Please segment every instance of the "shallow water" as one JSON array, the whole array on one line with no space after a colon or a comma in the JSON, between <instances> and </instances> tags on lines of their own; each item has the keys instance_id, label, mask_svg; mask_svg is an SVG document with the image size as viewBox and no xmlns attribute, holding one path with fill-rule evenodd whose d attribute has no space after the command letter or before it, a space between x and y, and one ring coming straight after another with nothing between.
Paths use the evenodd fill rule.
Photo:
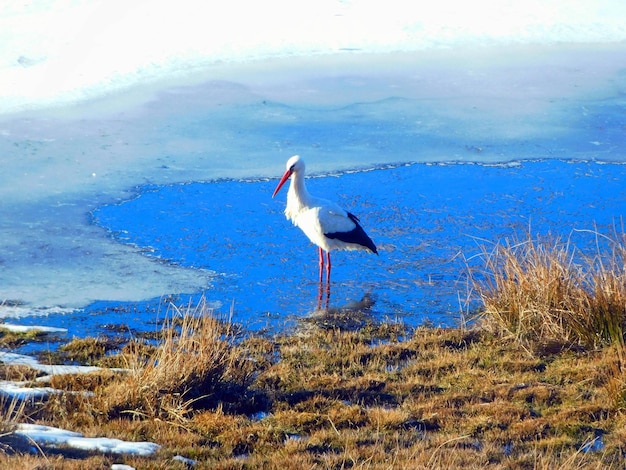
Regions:
<instances>
[{"instance_id":1,"label":"shallow water","mask_svg":"<svg viewBox=\"0 0 626 470\"><path fill-rule=\"evenodd\" d=\"M155 330L157 321L167 315L170 301L183 306L204 296L220 315L227 317L233 312L233 319L251 330L268 329L274 332L297 325L301 319L316 317L318 307L340 308L371 299L365 313L371 321L400 320L408 324L456 325L476 306L467 283L467 266L482 267L480 252L498 242L524 240L528 234L559 237L592 254L598 241L597 232L610 236L622 230L626 206L626 165L573 161L543 160L494 165L470 164L402 164L308 178L309 192L329 197L360 217L362 224L379 248L380 256L357 252L333 252L333 273L329 303L321 302L317 273L317 252L302 233L284 218L285 191L272 200L271 195L278 180L257 179L216 181L141 187L132 199L101 207L91 213L92 227L103 227L114 241L142 252L155 266L170 265L201 271L209 281L197 291L139 302L96 302L78 314L49 314L44 318L23 318L21 322L67 327L69 336L113 334Z\"/></svg>"},{"instance_id":2,"label":"shallow water","mask_svg":"<svg viewBox=\"0 0 626 470\"><path fill-rule=\"evenodd\" d=\"M310 192L328 195L357 215L379 248L380 256L351 252L333 253L333 275L329 306L333 310L371 298L364 321L401 320L409 324L457 325L474 306L466 280L467 266L482 267L480 252L498 242L525 240L527 235L560 237L588 253L595 253L599 233L610 236L622 230L626 206L626 165L575 161L541 160L498 165L462 164L405 164L307 179ZM207 301L226 317L233 308L234 319L252 330L265 329L276 332L318 315L317 250L283 216L285 193L270 199L277 180L223 180L211 182L140 188L136 197L122 203L104 206L93 212L93 223L105 227L116 241L142 248L146 254L163 262L203 270L213 280L202 289ZM124 325L138 331L155 329L155 320L166 315L167 301L158 299L137 303L95 303L68 324L66 315L50 315L35 322L69 326L70 334L110 333L112 326ZM175 297L179 305L198 299L199 293Z\"/></svg>"}]
</instances>

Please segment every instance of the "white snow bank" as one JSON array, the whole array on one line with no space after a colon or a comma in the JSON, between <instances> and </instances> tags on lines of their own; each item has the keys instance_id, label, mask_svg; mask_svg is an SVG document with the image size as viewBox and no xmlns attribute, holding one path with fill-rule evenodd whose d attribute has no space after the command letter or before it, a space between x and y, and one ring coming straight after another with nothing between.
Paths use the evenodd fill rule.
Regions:
<instances>
[{"instance_id":1,"label":"white snow bank","mask_svg":"<svg viewBox=\"0 0 626 470\"><path fill-rule=\"evenodd\" d=\"M1 380L0 383L0 395L7 396L10 400L29 401L41 400L52 394L60 393L60 390L49 387L31 387L27 386L26 382L18 382Z\"/></svg>"},{"instance_id":2,"label":"white snow bank","mask_svg":"<svg viewBox=\"0 0 626 470\"><path fill-rule=\"evenodd\" d=\"M58 447L59 446L65 446L81 450L119 454L131 454L141 456L147 456L152 454L160 448L158 444L144 441L140 442L132 442L109 438L85 437L80 433L49 426L22 423L17 426L16 434L26 437L39 445Z\"/></svg>"},{"instance_id":3,"label":"white snow bank","mask_svg":"<svg viewBox=\"0 0 626 470\"><path fill-rule=\"evenodd\" d=\"M476 45L481 46L536 43L620 41L626 39L625 4L618 0L526 0L477 0L465 3L454 0L444 0L429 4L427 8L397 0L384 2L368 1L323 0L299 2L272 0L257 3L244 0L234 0L212 7L193 0L180 0L174 4L163 0L138 0L131 3L120 0L51 0L44 2L6 2L0 9L0 112L45 104L73 101L106 94L137 83L154 81L163 77L189 74L224 62L257 60L263 58L359 51L382 52Z\"/></svg>"},{"instance_id":4,"label":"white snow bank","mask_svg":"<svg viewBox=\"0 0 626 470\"><path fill-rule=\"evenodd\" d=\"M20 333L37 332L43 334L66 334L68 329L62 328L33 325L19 325L8 323L0 323L0 329L5 330L16 333Z\"/></svg>"},{"instance_id":5,"label":"white snow bank","mask_svg":"<svg viewBox=\"0 0 626 470\"><path fill-rule=\"evenodd\" d=\"M30 356L7 352L0 351L0 361L6 364L21 365L25 365L35 370L43 372L51 375L60 374L73 374L88 373L101 370L101 367L91 366L56 365L50 364L43 364L39 362L34 358Z\"/></svg>"}]
</instances>

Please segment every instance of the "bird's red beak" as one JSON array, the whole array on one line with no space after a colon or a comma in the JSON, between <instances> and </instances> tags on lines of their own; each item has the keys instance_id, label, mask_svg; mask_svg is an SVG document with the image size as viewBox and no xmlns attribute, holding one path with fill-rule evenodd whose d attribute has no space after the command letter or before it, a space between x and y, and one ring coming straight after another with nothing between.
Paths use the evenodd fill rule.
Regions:
<instances>
[{"instance_id":1,"label":"bird's red beak","mask_svg":"<svg viewBox=\"0 0 626 470\"><path fill-rule=\"evenodd\" d=\"M275 189L272 195L272 199L276 195L287 180L288 180L292 173L292 169L288 169L284 174Z\"/></svg>"}]
</instances>

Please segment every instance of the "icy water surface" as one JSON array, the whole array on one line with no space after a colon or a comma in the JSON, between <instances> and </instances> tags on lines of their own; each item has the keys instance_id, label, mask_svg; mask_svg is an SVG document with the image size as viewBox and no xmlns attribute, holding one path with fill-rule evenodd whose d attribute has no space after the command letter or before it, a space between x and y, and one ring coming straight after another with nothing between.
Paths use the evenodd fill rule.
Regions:
<instances>
[{"instance_id":1,"label":"icy water surface","mask_svg":"<svg viewBox=\"0 0 626 470\"><path fill-rule=\"evenodd\" d=\"M593 252L598 241L595 231L609 235L623 231L623 218L626 213L626 164L552 160L512 162L506 165L462 164L399 164L343 173L316 175L306 181L310 192L333 199L360 217L363 225L379 248L380 256L358 252L334 252L330 303L321 307L339 308L366 300L369 306L360 321L400 320L408 324L457 325L476 305L468 301L467 265L481 265L479 253L494 243L527 238L527 234L560 236L579 248ZM214 181L139 187L135 197L120 203L103 206L91 212L91 227L104 227L113 241L142 252L155 266L172 265L201 272L208 281L200 290L138 302L95 302L81 312L22 318L20 323L66 327L70 336L125 334L158 329L157 322L167 314L171 302L180 305L197 302L202 295L225 318L233 311L233 319L249 330L283 331L319 314L319 285L317 279L317 252L302 233L284 218L285 190L274 199L270 198L277 179L219 180Z\"/></svg>"},{"instance_id":2,"label":"icy water surface","mask_svg":"<svg viewBox=\"0 0 626 470\"><path fill-rule=\"evenodd\" d=\"M459 322L460 313L467 310L466 260L481 252L480 246L508 239L525 238L527 233L569 237L575 246L592 248L597 240L590 230L609 234L621 225L621 219L626 213L626 165L548 160L489 166L474 164L409 164L307 179L310 193L328 196L361 217L362 224L379 247L380 256L350 252L334 252L330 307L338 307L368 296L374 301L371 311L374 319L400 319L412 325L428 322L449 325ZM285 192L271 200L276 181L221 181L141 188L136 198L121 204L105 206L93 212L94 223L105 227L116 240L144 248L148 254L167 262L216 273L204 293L208 300L227 312L234 301L235 319L254 329L262 327L281 328L298 318L312 314L318 303L317 252L302 233L283 217Z\"/></svg>"}]
</instances>

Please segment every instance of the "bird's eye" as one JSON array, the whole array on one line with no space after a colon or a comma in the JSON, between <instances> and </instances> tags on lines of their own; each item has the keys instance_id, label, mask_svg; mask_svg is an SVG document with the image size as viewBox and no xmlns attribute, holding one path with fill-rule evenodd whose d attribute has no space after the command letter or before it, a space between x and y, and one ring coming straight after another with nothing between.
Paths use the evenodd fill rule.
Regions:
<instances>
[{"instance_id":1,"label":"bird's eye","mask_svg":"<svg viewBox=\"0 0 626 470\"><path fill-rule=\"evenodd\" d=\"M295 164L294 164L290 167L289 171L292 172L295 170Z\"/></svg>"}]
</instances>

